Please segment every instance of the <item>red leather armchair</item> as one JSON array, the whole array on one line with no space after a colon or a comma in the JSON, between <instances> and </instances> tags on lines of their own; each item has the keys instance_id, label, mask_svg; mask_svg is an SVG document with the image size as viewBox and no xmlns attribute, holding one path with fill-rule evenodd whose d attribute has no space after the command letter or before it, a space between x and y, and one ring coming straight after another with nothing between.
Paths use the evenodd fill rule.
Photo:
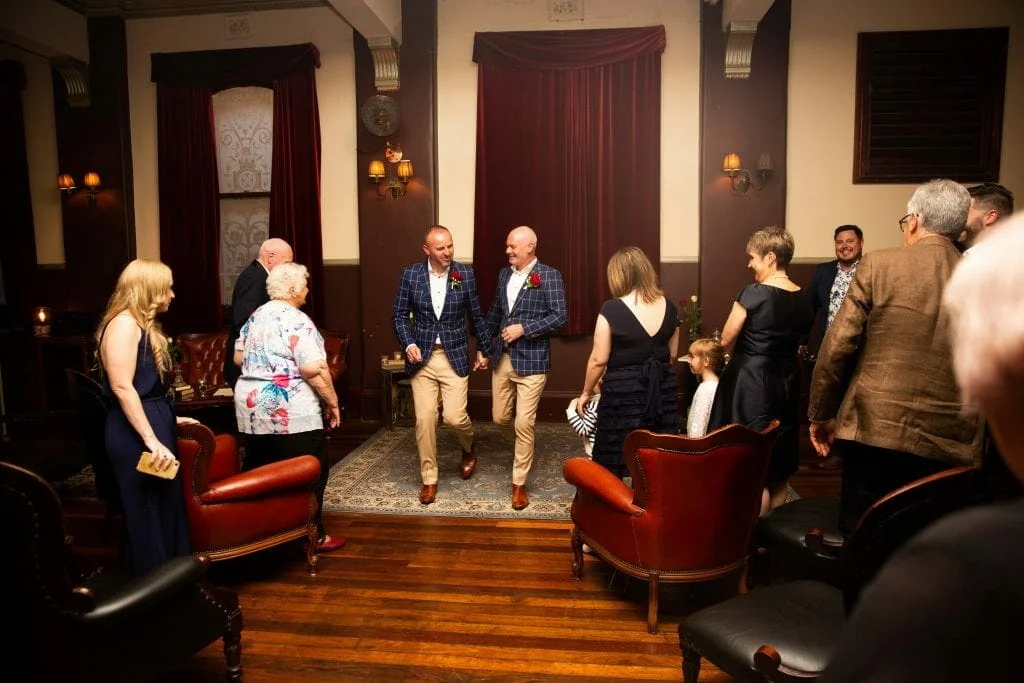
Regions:
<instances>
[{"instance_id":1,"label":"red leather armchair","mask_svg":"<svg viewBox=\"0 0 1024 683\"><path fill-rule=\"evenodd\" d=\"M306 558L309 574L315 577L318 558L316 551L317 533L314 515L317 507L314 488L320 473L320 466L316 456L304 455L240 472L236 439L229 435L215 435L203 424L180 424L178 428L178 453L193 553L206 555L216 561L244 555L297 539L306 538Z\"/></svg>"},{"instance_id":2,"label":"red leather armchair","mask_svg":"<svg viewBox=\"0 0 1024 683\"><path fill-rule=\"evenodd\" d=\"M201 381L205 381L208 386L214 389L227 385L223 375L227 338L227 332L218 333L183 334L178 337L177 342L182 350L182 357L181 364L183 380L188 384L195 388Z\"/></svg>"},{"instance_id":3,"label":"red leather armchair","mask_svg":"<svg viewBox=\"0 0 1024 683\"><path fill-rule=\"evenodd\" d=\"M706 581L736 572L740 592L745 592L748 550L759 511L765 475L778 422L774 422L761 434L740 425L730 425L697 439L638 430L626 437L624 450L634 489L603 467L587 458L571 458L564 466L564 478L578 489L571 508L574 577L583 577L583 542L590 546L596 555L623 573L649 582L648 631L656 634L660 581L675 582Z\"/></svg>"}]
</instances>

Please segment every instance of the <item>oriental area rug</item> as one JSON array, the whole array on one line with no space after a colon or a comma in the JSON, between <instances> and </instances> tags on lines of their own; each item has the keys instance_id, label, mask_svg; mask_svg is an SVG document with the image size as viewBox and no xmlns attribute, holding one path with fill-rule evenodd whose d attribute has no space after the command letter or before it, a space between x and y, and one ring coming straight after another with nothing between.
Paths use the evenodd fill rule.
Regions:
<instances>
[{"instance_id":1,"label":"oriental area rug","mask_svg":"<svg viewBox=\"0 0 1024 683\"><path fill-rule=\"evenodd\" d=\"M565 481L562 474L563 463L569 458L584 455L583 442L566 423L538 423L536 427L536 453L527 487L531 504L520 512L511 508L511 474L513 455L513 432L490 423L475 423L478 463L472 479L462 480L459 473L461 450L455 433L444 427L438 428L438 489L435 503L424 507L418 502L418 493L422 485L413 427L399 427L392 431L382 429L332 467L324 499L324 511L492 518L545 519L568 519L575 488Z\"/></svg>"}]
</instances>

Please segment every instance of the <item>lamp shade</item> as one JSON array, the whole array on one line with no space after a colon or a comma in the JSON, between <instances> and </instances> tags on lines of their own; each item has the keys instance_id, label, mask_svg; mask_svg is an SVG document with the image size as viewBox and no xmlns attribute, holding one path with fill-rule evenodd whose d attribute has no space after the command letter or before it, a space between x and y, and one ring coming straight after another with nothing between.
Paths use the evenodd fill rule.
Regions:
<instances>
[{"instance_id":1,"label":"lamp shade","mask_svg":"<svg viewBox=\"0 0 1024 683\"><path fill-rule=\"evenodd\" d=\"M397 170L397 174L400 179L407 181L414 175L413 165L411 161L412 160L404 159L398 163Z\"/></svg>"},{"instance_id":2,"label":"lamp shade","mask_svg":"<svg viewBox=\"0 0 1024 683\"><path fill-rule=\"evenodd\" d=\"M370 162L369 169L369 176L371 180L380 180L384 178L385 172L384 162L381 160L374 160Z\"/></svg>"},{"instance_id":3,"label":"lamp shade","mask_svg":"<svg viewBox=\"0 0 1024 683\"><path fill-rule=\"evenodd\" d=\"M91 171L85 174L83 180L83 185L89 188L98 188L101 182L100 177L97 172Z\"/></svg>"},{"instance_id":4,"label":"lamp shade","mask_svg":"<svg viewBox=\"0 0 1024 683\"><path fill-rule=\"evenodd\" d=\"M762 152L759 158L757 169L760 171L769 171L773 170L773 163L769 152Z\"/></svg>"},{"instance_id":5,"label":"lamp shade","mask_svg":"<svg viewBox=\"0 0 1024 683\"><path fill-rule=\"evenodd\" d=\"M723 162L723 173L730 174L738 172L742 167L740 156L736 153L729 153L725 155Z\"/></svg>"},{"instance_id":6,"label":"lamp shade","mask_svg":"<svg viewBox=\"0 0 1024 683\"><path fill-rule=\"evenodd\" d=\"M74 178L69 174L60 174L58 177L58 187L60 190L69 191L76 189Z\"/></svg>"}]
</instances>

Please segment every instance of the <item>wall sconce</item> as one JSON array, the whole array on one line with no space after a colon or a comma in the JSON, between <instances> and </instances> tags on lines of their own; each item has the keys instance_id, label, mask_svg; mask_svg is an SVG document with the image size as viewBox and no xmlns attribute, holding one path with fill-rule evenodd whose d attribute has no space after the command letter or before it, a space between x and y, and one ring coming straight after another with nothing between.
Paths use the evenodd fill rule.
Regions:
<instances>
[{"instance_id":1,"label":"wall sconce","mask_svg":"<svg viewBox=\"0 0 1024 683\"><path fill-rule=\"evenodd\" d=\"M49 336L52 317L52 313L50 307L40 306L35 309L33 316L33 331L35 336Z\"/></svg>"},{"instance_id":2,"label":"wall sconce","mask_svg":"<svg viewBox=\"0 0 1024 683\"><path fill-rule=\"evenodd\" d=\"M757 167L757 171L761 181L760 186L754 185L750 172L742 166L741 157L736 153L726 154L723 163L722 173L730 177L732 182L732 190L744 193L751 187L757 191L762 189L773 168L772 161L769 152L764 152L760 155Z\"/></svg>"},{"instance_id":3,"label":"wall sconce","mask_svg":"<svg viewBox=\"0 0 1024 683\"><path fill-rule=\"evenodd\" d=\"M368 174L371 182L376 184L379 197L383 199L387 197L396 198L404 196L407 190L407 185L415 174L411 160L403 159L400 145L388 142L386 147L385 156L388 163L379 159L370 161Z\"/></svg>"},{"instance_id":4,"label":"wall sconce","mask_svg":"<svg viewBox=\"0 0 1024 683\"><path fill-rule=\"evenodd\" d=\"M99 190L101 182L99 174L93 170L85 174L83 178L83 184L88 195L89 206L93 206L96 204L96 195ZM76 185L73 176L69 174L60 174L58 177L58 187L61 192L69 195L76 190Z\"/></svg>"},{"instance_id":5,"label":"wall sconce","mask_svg":"<svg viewBox=\"0 0 1024 683\"><path fill-rule=\"evenodd\" d=\"M88 194L90 207L96 205L96 194L101 183L100 176L95 171L90 171L85 174L83 178L83 184L86 188Z\"/></svg>"}]
</instances>

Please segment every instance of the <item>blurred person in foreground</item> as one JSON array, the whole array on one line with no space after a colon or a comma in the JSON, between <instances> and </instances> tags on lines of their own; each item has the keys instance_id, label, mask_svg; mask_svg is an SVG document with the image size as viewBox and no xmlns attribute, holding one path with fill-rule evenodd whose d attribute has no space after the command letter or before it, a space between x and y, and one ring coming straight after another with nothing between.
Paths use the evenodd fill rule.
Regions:
<instances>
[{"instance_id":1,"label":"blurred person in foreground","mask_svg":"<svg viewBox=\"0 0 1024 683\"><path fill-rule=\"evenodd\" d=\"M935 683L967 681L1024 681L1024 659L1019 654L1021 616L1024 612L1024 590L1019 579L1024 572L1024 498L970 509L945 517L915 537L889 561L862 594L845 627L831 663L819 680L823 683ZM1019 425L1024 396L1024 271L1019 266L1020 253L1024 252L1024 219L1023 215L1003 222L960 263L944 290L943 305L949 319L955 376L965 403L983 414L1014 477L1024 482L1024 440Z\"/></svg>"},{"instance_id":2,"label":"blurred person in foreground","mask_svg":"<svg viewBox=\"0 0 1024 683\"><path fill-rule=\"evenodd\" d=\"M156 318L158 314L166 312L174 298L172 270L162 262L137 259L130 262L121 273L96 333L104 394L115 399L107 416L105 428L105 443L123 503L126 538L125 557L130 572L143 573L174 557L191 554L181 478L166 479L137 471L136 466L143 451L152 452L154 469L164 472L176 462L176 422L196 422L189 418L177 418L168 391L172 377L168 340Z\"/></svg>"},{"instance_id":3,"label":"blurred person in foreground","mask_svg":"<svg viewBox=\"0 0 1024 683\"><path fill-rule=\"evenodd\" d=\"M323 338L313 321L300 309L308 295L308 271L304 265L283 262L272 270L267 279L268 302L256 309L240 331L233 356L234 362L242 368L234 393L235 410L239 433L244 435L245 470L305 454L314 455L320 461L321 471L316 485L317 509L318 552L328 552L343 547L345 539L327 534L322 521L323 499L329 472L324 418L331 430L340 424L339 404L327 364Z\"/></svg>"}]
</instances>

